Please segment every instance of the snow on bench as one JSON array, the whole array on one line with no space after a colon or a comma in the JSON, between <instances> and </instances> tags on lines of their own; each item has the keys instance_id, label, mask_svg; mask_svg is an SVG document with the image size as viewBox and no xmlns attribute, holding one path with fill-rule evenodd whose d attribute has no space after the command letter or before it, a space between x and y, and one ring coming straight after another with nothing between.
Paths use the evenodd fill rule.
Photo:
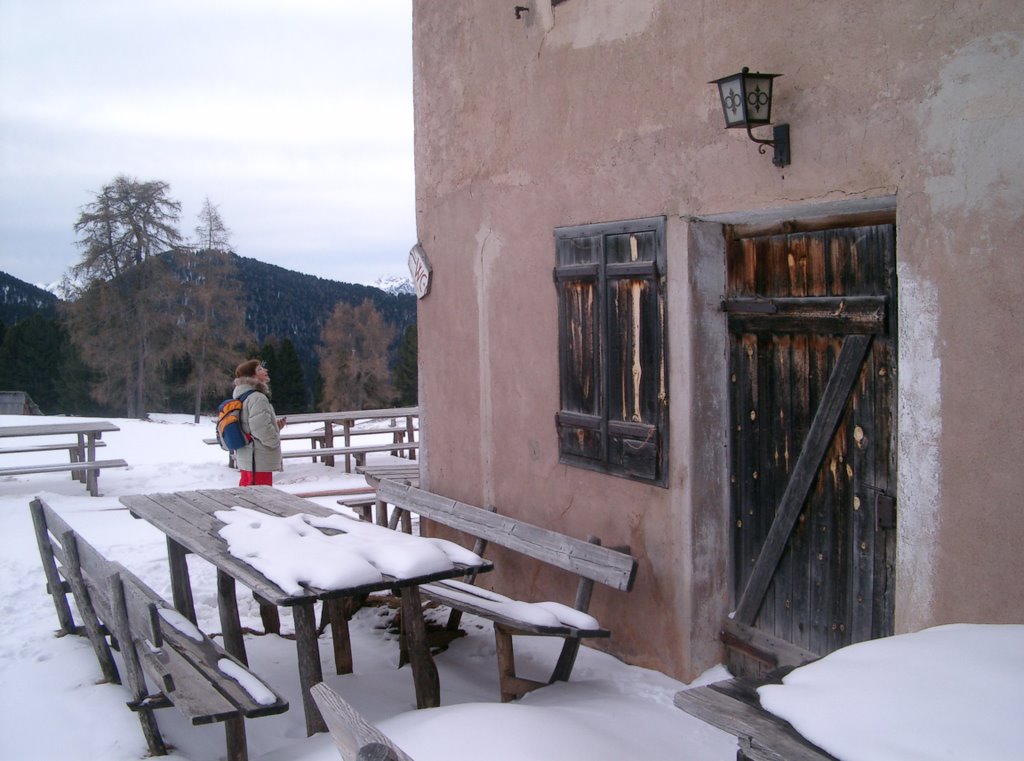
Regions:
<instances>
[{"instance_id":1,"label":"snow on bench","mask_svg":"<svg viewBox=\"0 0 1024 761\"><path fill-rule=\"evenodd\" d=\"M420 590L425 597L448 606L453 612L447 627L450 633L457 631L461 612L467 612L492 621L496 638L501 696L505 703L546 684L518 677L515 673L512 635L555 636L565 639L560 656L548 683L569 679L583 637L610 637L610 631L587 613L595 581L620 591L630 591L635 579L637 561L626 551L601 546L597 538L585 541L454 500L390 479L381 479L378 488L378 499L395 507L395 512L408 511L476 538L475 553L481 556L490 542L572 573L580 578L573 607L555 602L530 602L515 600L462 582L444 581L423 585Z\"/></svg>"},{"instance_id":2,"label":"snow on bench","mask_svg":"<svg viewBox=\"0 0 1024 761\"><path fill-rule=\"evenodd\" d=\"M72 530L63 518L38 497L30 503L37 543L47 583L63 633L87 634L106 682L121 683L121 677L112 656L107 636L118 643L131 696L128 707L137 712L152 755L165 755L167 751L153 711L173 705L194 725L224 722L228 761L245 761L247 754L244 719L283 713L288 707L287 701L202 632L130 571L108 560ZM66 596L70 590L83 625L76 624ZM147 679L159 689L154 695L147 686Z\"/></svg>"}]
</instances>

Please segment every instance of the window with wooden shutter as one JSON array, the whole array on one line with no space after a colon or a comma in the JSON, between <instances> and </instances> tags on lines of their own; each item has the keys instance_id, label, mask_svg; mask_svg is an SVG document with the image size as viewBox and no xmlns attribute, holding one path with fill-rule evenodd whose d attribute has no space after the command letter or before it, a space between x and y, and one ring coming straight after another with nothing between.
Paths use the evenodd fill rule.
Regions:
<instances>
[{"instance_id":1,"label":"window with wooden shutter","mask_svg":"<svg viewBox=\"0 0 1024 761\"><path fill-rule=\"evenodd\" d=\"M562 462L665 486L666 480L667 412L668 404L665 349L666 325L664 290L665 246L664 217L556 229L556 281L559 294L560 409L556 418Z\"/></svg>"}]
</instances>

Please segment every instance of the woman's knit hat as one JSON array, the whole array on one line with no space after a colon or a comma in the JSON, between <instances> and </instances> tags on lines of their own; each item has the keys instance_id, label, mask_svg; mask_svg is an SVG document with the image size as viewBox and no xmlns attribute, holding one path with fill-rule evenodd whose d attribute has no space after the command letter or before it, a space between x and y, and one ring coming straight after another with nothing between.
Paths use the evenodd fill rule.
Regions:
<instances>
[{"instance_id":1,"label":"woman's knit hat","mask_svg":"<svg viewBox=\"0 0 1024 761\"><path fill-rule=\"evenodd\" d=\"M238 365L235 371L235 378L251 377L255 377L256 370L260 363L259 359L250 359Z\"/></svg>"}]
</instances>

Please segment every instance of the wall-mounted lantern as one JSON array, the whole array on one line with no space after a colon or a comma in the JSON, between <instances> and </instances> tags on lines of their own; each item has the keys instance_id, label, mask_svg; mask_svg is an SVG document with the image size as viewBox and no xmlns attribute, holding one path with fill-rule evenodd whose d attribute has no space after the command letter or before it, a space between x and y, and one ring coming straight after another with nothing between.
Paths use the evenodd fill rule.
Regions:
<instances>
[{"instance_id":1,"label":"wall-mounted lantern","mask_svg":"<svg viewBox=\"0 0 1024 761\"><path fill-rule=\"evenodd\" d=\"M710 83L718 86L724 116L727 128L746 128L750 139L759 144L759 152L764 155L766 146L774 146L773 164L782 168L790 163L789 124L781 124L773 126L773 140L756 139L751 132L752 127L765 126L771 124L772 90L773 79L781 75L774 74L750 73L748 68L744 67L740 73L714 80Z\"/></svg>"}]
</instances>

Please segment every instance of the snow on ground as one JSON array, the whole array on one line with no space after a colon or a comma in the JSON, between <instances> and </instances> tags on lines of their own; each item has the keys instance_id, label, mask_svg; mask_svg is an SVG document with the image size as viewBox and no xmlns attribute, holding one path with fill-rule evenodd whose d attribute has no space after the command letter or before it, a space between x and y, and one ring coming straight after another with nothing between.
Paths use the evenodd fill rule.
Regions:
<instances>
[{"instance_id":1,"label":"snow on ground","mask_svg":"<svg viewBox=\"0 0 1024 761\"><path fill-rule=\"evenodd\" d=\"M846 761L905 761L909 759L947 759L951 761L990 759L1024 759L1024 754L1016 728L1021 712L1020 688L1024 674L1024 625L966 625L943 626L849 646L789 674L782 685L766 685L758 690L763 707L791 722L804 737Z\"/></svg>"},{"instance_id":2,"label":"snow on ground","mask_svg":"<svg viewBox=\"0 0 1024 761\"><path fill-rule=\"evenodd\" d=\"M201 441L214 431L209 420L195 426L187 416L154 415L151 421L115 420L121 431L105 434L101 458L125 458L132 467L101 472L99 499L65 473L0 477L0 761L94 760L129 761L145 757L147 750L137 719L125 706L126 689L98 682L100 669L85 637L54 637L57 620L45 588L27 504L37 494L59 511L84 538L114 560L120 561L167 599L171 597L164 536L145 522L132 519L116 499L127 494L235 486L238 474L226 467L227 454ZM687 761L734 761L736 740L673 707L673 694L686 686L660 673L627 665L606 654L583 647L571 681L547 686L512 704L499 703L494 639L488 622L467 615L463 620L468 635L437 656L443 706L417 712L409 667L397 669L398 636L388 628L395 611L382 602L361 609L350 622L355 673L336 677L329 634L320 639L325 678L338 692L417 761L524 761L618 761L676 759ZM1024 626L968 626L958 625L852 646L792 673L783 686L761 688L763 703L844 761L1024 759L1015 734L1019 686L1024 680ZM245 641L251 669L288 698L291 708L285 714L246 721L250 758L254 761L338 761L337 752L327 734L306 738L293 641L282 637L248 634ZM214 761L225 756L222 725L191 727L171 708L158 712L158 721L177 761ZM364 486L363 478L307 461L289 460L274 484L292 494ZM208 633L219 632L215 574L205 561L189 556L199 626ZM545 680L557 657L560 643L549 638L516 638L517 669L525 676ZM243 627L261 631L258 605L240 587L238 598ZM52 453L28 453L3 457L6 464L51 461ZM38 424L59 419L0 415L0 425ZM728 672L717 666L694 684L728 678ZM313 497L316 503L347 513L332 497ZM282 614L282 631L290 634L291 618ZM301 448L308 442L288 441L287 447Z\"/></svg>"},{"instance_id":3,"label":"snow on ground","mask_svg":"<svg viewBox=\"0 0 1024 761\"><path fill-rule=\"evenodd\" d=\"M126 494L237 486L237 472L227 468L227 454L201 440L213 434L212 422L193 424L188 416L153 415L151 421L112 420L122 430L105 434L99 459L124 458L132 467L101 471L97 499L65 472L0 478L0 731L0 761L66 760L127 761L144 758L148 751L136 716L126 708L126 688L98 682L101 672L85 637L54 637L58 621L44 583L27 503L37 494L63 515L77 532L109 557L124 564L167 599L171 598L164 536L153 527L128 515L116 498ZM362 608L350 622L355 673L336 677L329 632L320 639L325 678L339 693L418 761L468 759L619 761L636 758L733 761L736 740L672 707L672 696L684 685L657 672L629 666L604 653L583 647L571 682L546 687L513 704L499 703L495 646L489 622L465 616L468 635L437 656L443 707L417 711L409 666L398 669L398 636L387 628L395 611L381 604ZM327 734L306 738L293 641L281 637L246 635L246 646L251 668L290 700L287 713L246 721L250 759L254 761L337 761L340 757ZM225 756L223 725L191 727L171 708L157 712L158 721L177 761L214 761ZM274 484L293 493L365 486L362 476L291 458ZM219 633L215 573L204 560L188 556L200 629ZM527 677L546 678L557 657L560 644L548 638L516 638L517 667ZM238 597L243 626L262 631L257 604L240 586ZM4 464L52 461L53 453L6 455ZM0 416L0 425L42 424L58 418ZM314 502L344 512L333 497L314 498ZM291 633L291 616L282 612L282 632ZM286 447L303 448L309 441L288 441ZM714 679L728 676L723 668L714 670Z\"/></svg>"}]
</instances>

